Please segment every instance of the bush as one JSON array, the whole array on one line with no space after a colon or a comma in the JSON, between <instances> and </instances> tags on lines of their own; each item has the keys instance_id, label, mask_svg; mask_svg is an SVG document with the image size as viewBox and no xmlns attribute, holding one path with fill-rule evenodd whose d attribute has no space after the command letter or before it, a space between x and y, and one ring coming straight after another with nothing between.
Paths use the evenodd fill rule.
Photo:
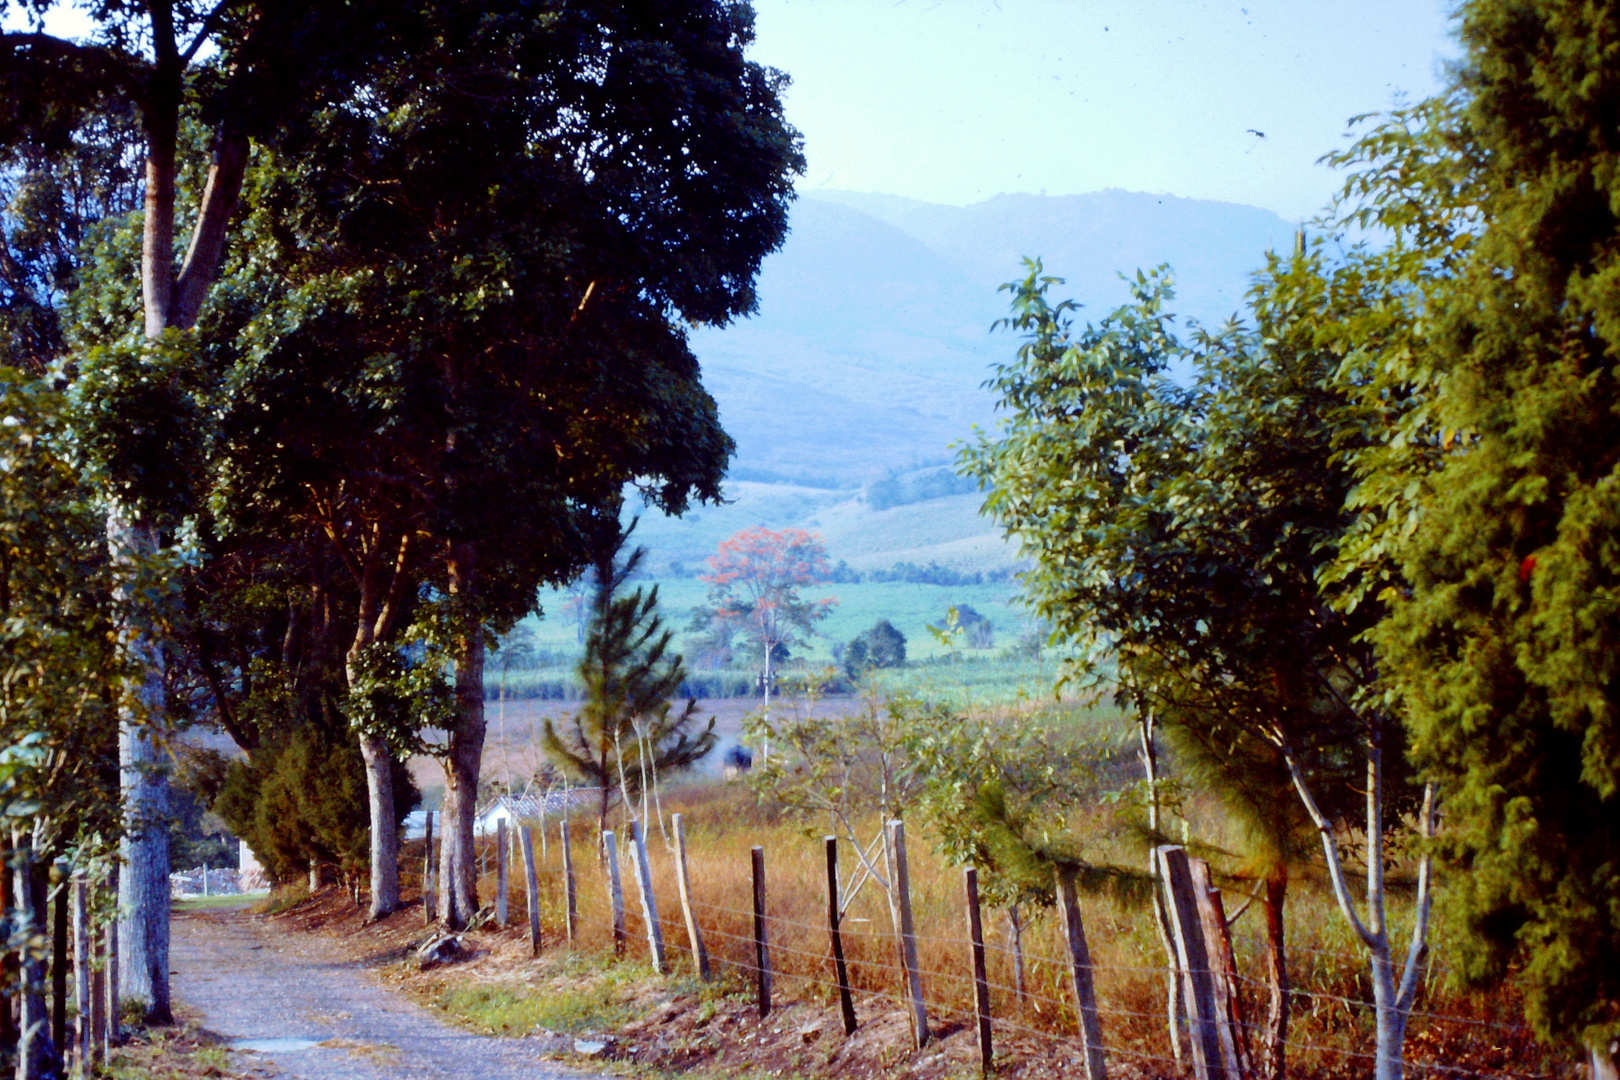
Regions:
<instances>
[{"instance_id":1,"label":"bush","mask_svg":"<svg viewBox=\"0 0 1620 1080\"><path fill-rule=\"evenodd\" d=\"M369 802L363 761L356 740L349 736L346 724L335 731L318 722L307 722L256 750L251 758L230 763L213 809L238 836L245 839L277 883L294 881L313 865L335 869L348 880L355 880L369 864ZM394 761L392 771L396 815L399 821L421 801L404 763Z\"/></svg>"},{"instance_id":2,"label":"bush","mask_svg":"<svg viewBox=\"0 0 1620 1080\"><path fill-rule=\"evenodd\" d=\"M866 671L876 668L902 668L906 662L906 637L884 618L852 640L844 650L843 659L845 670L851 678L856 678Z\"/></svg>"}]
</instances>

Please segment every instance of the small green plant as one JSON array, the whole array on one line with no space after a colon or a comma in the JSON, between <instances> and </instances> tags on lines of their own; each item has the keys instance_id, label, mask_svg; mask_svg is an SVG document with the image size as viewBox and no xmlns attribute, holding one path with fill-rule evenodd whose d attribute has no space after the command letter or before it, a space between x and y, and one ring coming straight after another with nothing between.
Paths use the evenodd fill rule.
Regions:
<instances>
[{"instance_id":1,"label":"small green plant","mask_svg":"<svg viewBox=\"0 0 1620 1080\"><path fill-rule=\"evenodd\" d=\"M506 985L454 986L443 989L431 1003L468 1026L500 1035L519 1036L541 1028L568 1034L613 1031L635 1018L636 1010L620 998L622 985L647 973L636 965L617 965L594 978L575 980L570 989L543 989Z\"/></svg>"}]
</instances>

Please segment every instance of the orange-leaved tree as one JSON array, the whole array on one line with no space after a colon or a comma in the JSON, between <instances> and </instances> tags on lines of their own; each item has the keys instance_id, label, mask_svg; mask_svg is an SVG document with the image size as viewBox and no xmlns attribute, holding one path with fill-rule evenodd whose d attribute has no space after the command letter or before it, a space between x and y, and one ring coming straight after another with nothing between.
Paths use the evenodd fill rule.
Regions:
<instances>
[{"instance_id":1,"label":"orange-leaved tree","mask_svg":"<svg viewBox=\"0 0 1620 1080\"><path fill-rule=\"evenodd\" d=\"M717 554L708 558L709 572L698 576L710 586L709 617L738 622L762 654L764 708L769 709L774 655L779 648L799 642L837 601L831 598L808 600L799 595L803 588L829 580L830 573L821 537L802 529L775 530L757 526L742 530L720 544Z\"/></svg>"}]
</instances>

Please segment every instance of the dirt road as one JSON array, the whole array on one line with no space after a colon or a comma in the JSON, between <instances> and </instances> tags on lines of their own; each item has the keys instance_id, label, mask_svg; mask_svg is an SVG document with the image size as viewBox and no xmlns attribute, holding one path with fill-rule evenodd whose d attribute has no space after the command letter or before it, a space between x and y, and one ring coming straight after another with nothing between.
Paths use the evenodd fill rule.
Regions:
<instances>
[{"instance_id":1,"label":"dirt road","mask_svg":"<svg viewBox=\"0 0 1620 1080\"><path fill-rule=\"evenodd\" d=\"M172 925L173 992L180 1001L203 1014L203 1026L227 1040L238 1051L272 1067L274 1076L312 1080L578 1080L586 1074L563 1069L528 1050L521 1041L480 1036L449 1026L431 1012L376 984L359 963L331 954L330 945L317 935L289 934L271 922L240 909L177 912Z\"/></svg>"}]
</instances>

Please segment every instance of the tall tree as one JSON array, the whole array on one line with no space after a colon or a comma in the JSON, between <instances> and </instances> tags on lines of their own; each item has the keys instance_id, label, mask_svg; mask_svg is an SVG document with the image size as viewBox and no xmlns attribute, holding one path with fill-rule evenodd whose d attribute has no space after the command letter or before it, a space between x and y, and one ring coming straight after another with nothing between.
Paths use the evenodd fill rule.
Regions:
<instances>
[{"instance_id":1,"label":"tall tree","mask_svg":"<svg viewBox=\"0 0 1620 1080\"><path fill-rule=\"evenodd\" d=\"M30 26L0 34L0 73L10 89L0 113L0 146L48 146L64 129L87 129L86 114L108 108L132 108L145 140L144 205L139 283L142 317L126 345L126 356L143 356L142 338L155 349L193 327L218 269L248 160L249 140L301 114L312 102L345 86L344 63L376 47L377 11L363 3L336 6L240 1L207 6L183 0L106 4L93 9L93 38L77 42L44 32L45 16L59 5L39 0L21 6ZM129 824L121 876L121 994L142 1002L152 1021L169 1020L167 878L166 783L154 735L164 724L164 657L155 626L130 645L140 674L139 709L126 716L121 737L125 799ZM145 471L112 473L108 540L122 564L139 564L162 549L164 529L173 527L146 484L173 456L147 439ZM194 109L214 126L211 158L197 170L202 179L189 244L182 257L176 250L182 116Z\"/></svg>"},{"instance_id":2,"label":"tall tree","mask_svg":"<svg viewBox=\"0 0 1620 1080\"><path fill-rule=\"evenodd\" d=\"M1318 332L1338 313L1369 301L1356 275L1326 275L1320 254L1302 249L1289 259L1273 258L1249 297L1253 321L1181 345L1169 330L1167 282L1139 274L1137 303L1076 332L1070 303L1050 304L1038 263L1014 291L1012 326L1027 335L1016 361L998 368L994 381L1008 414L999 433L966 450L963 466L992 489L986 506L1037 560L1024 582L1037 611L1080 649L1072 676L1115 680L1123 697L1216 754L1228 793L1239 806L1268 805L1280 820L1308 818L1321 843L1341 912L1369 953L1378 1025L1378 1076L1401 1074L1402 1041L1426 950L1423 917L1400 970L1385 915L1383 844L1399 810L1413 801L1403 777L1402 729L1378 698L1376 666L1362 636L1380 610L1371 599L1347 614L1317 583L1356 516L1345 504L1355 480L1341 453L1362 436L1354 399L1333 382L1343 357ZM1352 896L1335 835L1359 816L1368 841L1365 917ZM1169 381L1165 371L1179 359L1197 374L1190 388ZM1269 1057L1280 1072L1283 1014L1276 1015ZM1283 943L1279 932L1271 938L1274 977L1284 977ZM1280 931L1282 890L1272 889L1270 926Z\"/></svg>"},{"instance_id":3,"label":"tall tree","mask_svg":"<svg viewBox=\"0 0 1620 1080\"><path fill-rule=\"evenodd\" d=\"M1449 97L1432 104L1424 125L1408 132L1387 124L1364 144L1366 212L1384 222L1414 203L1467 215L1457 259L1408 283L1422 295L1427 317L1420 349L1387 365L1387 380L1425 403L1403 416L1388 443L1423 448L1421 465L1388 456L1364 461L1368 489L1407 493L1389 545L1411 587L1390 593L1391 615L1376 632L1388 678L1410 720L1416 759L1448 788L1445 852L1456 869L1447 900L1461 920L1464 973L1490 981L1517 967L1528 1019L1540 1036L1587 1046L1595 1076L1615 1076L1614 1045L1620 1033L1620 666L1620 527L1617 351L1620 347L1620 148L1615 139L1614 103L1620 93L1620 12L1615 5L1543 0L1476 0L1461 6L1462 59ZM1466 199L1435 179L1466 177ZM1428 179L1427 189L1391 181L1399 173Z\"/></svg>"},{"instance_id":4,"label":"tall tree","mask_svg":"<svg viewBox=\"0 0 1620 1080\"><path fill-rule=\"evenodd\" d=\"M314 114L302 138L285 140L264 188L252 194L274 285L270 307L227 329L233 386L226 422L234 475L274 494L266 500L318 523L343 549L358 587L379 601L358 623L351 658L390 644L401 599L423 584L441 595L461 709L446 746L446 918L454 922L473 913L472 814L483 741L482 664L485 627L501 630L532 606L537 585L569 579L589 559L588 521L633 483L658 508L678 513L693 499L715 499L729 449L680 321L719 323L751 309L758 262L783 236L790 175L800 166L796 138L779 113L780 77L745 60L752 13L740 3L550 4L515 1L502 5L443 2L426 8L411 60L370 71L365 94ZM397 904L397 881L387 879L395 845L380 806L372 859L374 915ZM367 751L374 799L382 796L384 745Z\"/></svg>"}]
</instances>

